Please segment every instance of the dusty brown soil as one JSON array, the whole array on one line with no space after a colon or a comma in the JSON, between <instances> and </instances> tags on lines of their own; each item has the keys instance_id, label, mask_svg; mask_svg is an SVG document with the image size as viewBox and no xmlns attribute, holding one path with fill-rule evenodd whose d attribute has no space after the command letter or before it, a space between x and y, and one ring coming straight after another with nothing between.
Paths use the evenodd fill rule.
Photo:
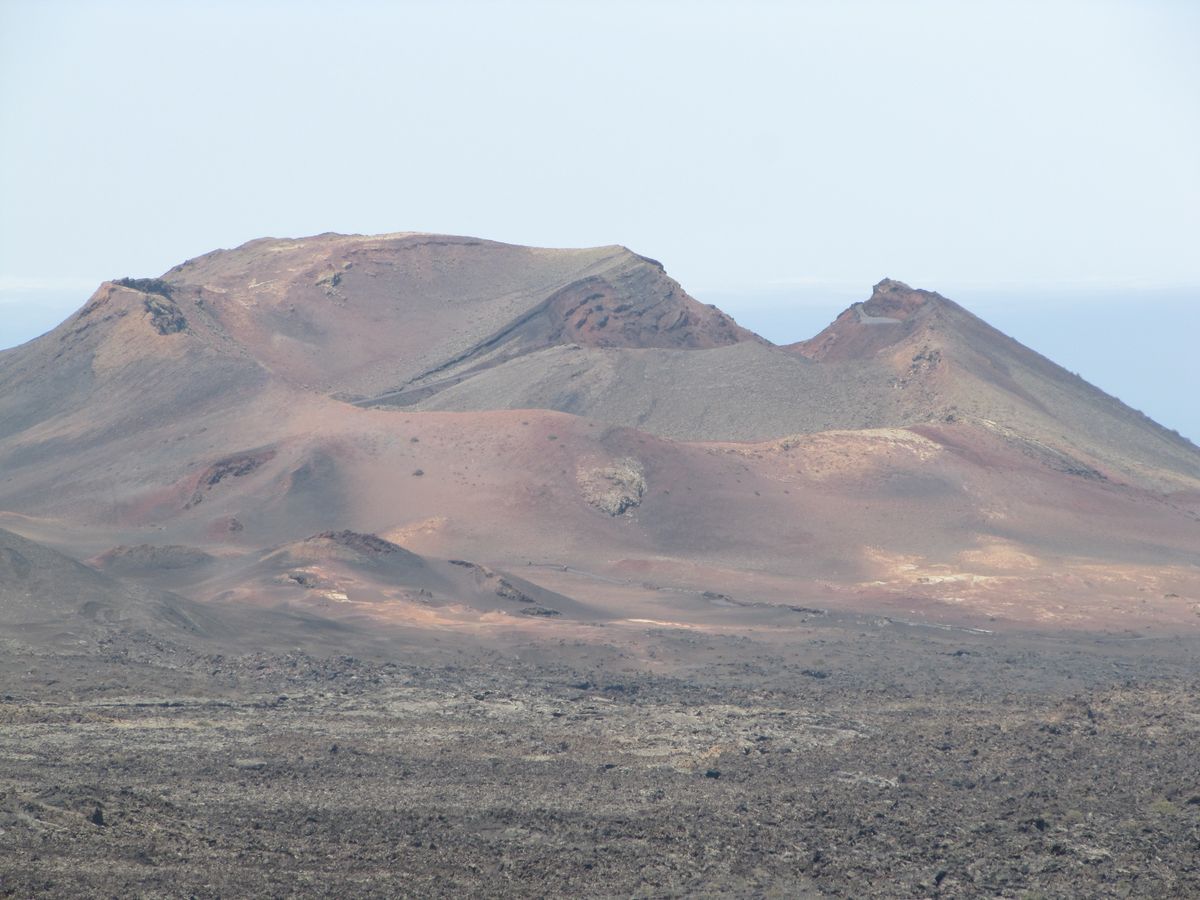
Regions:
<instances>
[{"instance_id":1,"label":"dusty brown soil","mask_svg":"<svg viewBox=\"0 0 1200 900\"><path fill-rule=\"evenodd\" d=\"M0 894L7 896L442 896L1185 897L1200 892L1200 795L1194 755L1200 724L1196 641L958 633L845 619L782 642L668 629L614 630L599 642L470 644L445 637L417 651L379 640L369 659L283 651L232 656L195 655L163 645L109 642L100 658L10 649L0 670Z\"/></svg>"}]
</instances>

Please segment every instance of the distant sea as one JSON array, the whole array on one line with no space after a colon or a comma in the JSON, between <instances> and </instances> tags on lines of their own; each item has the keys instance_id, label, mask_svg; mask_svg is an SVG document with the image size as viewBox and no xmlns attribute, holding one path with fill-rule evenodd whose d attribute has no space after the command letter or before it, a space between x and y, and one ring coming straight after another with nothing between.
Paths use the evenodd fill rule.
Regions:
<instances>
[{"instance_id":1,"label":"distant sea","mask_svg":"<svg viewBox=\"0 0 1200 900\"><path fill-rule=\"evenodd\" d=\"M0 287L0 349L19 345L52 329L83 305L94 289L74 289L16 288Z\"/></svg>"}]
</instances>

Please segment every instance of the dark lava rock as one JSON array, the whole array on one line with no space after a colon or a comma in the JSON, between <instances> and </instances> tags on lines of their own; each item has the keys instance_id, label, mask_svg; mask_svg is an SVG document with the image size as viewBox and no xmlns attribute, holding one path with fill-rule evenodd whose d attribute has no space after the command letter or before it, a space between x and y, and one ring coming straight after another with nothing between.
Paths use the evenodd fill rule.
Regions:
<instances>
[{"instance_id":1,"label":"dark lava rock","mask_svg":"<svg viewBox=\"0 0 1200 900\"><path fill-rule=\"evenodd\" d=\"M386 555L404 551L401 547L376 535L356 532L349 530L322 532L308 539L310 541L320 541L325 540L367 556L373 556Z\"/></svg>"}]
</instances>

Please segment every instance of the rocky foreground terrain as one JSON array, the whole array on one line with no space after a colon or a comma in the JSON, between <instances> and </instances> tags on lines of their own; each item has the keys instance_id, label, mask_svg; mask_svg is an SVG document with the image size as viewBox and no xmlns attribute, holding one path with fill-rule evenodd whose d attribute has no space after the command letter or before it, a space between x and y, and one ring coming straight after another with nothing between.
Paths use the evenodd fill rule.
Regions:
<instances>
[{"instance_id":1,"label":"rocky foreground terrain","mask_svg":"<svg viewBox=\"0 0 1200 900\"><path fill-rule=\"evenodd\" d=\"M412 645L362 640L367 656L272 652L200 655L161 644L112 638L98 657L13 651L4 654L0 731L0 896L399 896L1184 897L1200 893L1200 793L1194 754L1200 731L1200 683L1195 640L978 633L909 627L875 618L814 614L804 628L786 637L650 628L553 646L501 641Z\"/></svg>"}]
</instances>

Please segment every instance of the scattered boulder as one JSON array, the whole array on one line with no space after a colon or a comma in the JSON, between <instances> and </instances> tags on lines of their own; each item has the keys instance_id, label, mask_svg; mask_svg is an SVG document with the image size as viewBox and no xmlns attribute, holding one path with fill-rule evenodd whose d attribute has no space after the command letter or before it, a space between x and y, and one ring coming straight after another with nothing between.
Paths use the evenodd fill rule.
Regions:
<instances>
[{"instance_id":1,"label":"scattered boulder","mask_svg":"<svg viewBox=\"0 0 1200 900\"><path fill-rule=\"evenodd\" d=\"M195 490L185 509L201 504L207 492L214 488L225 479L242 477L253 472L276 456L276 452L273 448L259 451L237 454L218 460L205 469L198 478Z\"/></svg>"},{"instance_id":2,"label":"scattered boulder","mask_svg":"<svg viewBox=\"0 0 1200 900\"><path fill-rule=\"evenodd\" d=\"M313 573L299 570L286 573L279 579L281 583L297 585L306 589L312 589L320 586L320 579Z\"/></svg>"},{"instance_id":3,"label":"scattered boulder","mask_svg":"<svg viewBox=\"0 0 1200 900\"><path fill-rule=\"evenodd\" d=\"M625 457L608 466L592 468L580 468L577 474L577 480L585 499L589 504L611 516L619 516L640 505L647 487L642 464L632 457Z\"/></svg>"},{"instance_id":4,"label":"scattered boulder","mask_svg":"<svg viewBox=\"0 0 1200 900\"><path fill-rule=\"evenodd\" d=\"M495 591L496 595L504 599L516 602L530 604L535 603L535 599L515 586L505 578L499 578L497 586Z\"/></svg>"}]
</instances>

